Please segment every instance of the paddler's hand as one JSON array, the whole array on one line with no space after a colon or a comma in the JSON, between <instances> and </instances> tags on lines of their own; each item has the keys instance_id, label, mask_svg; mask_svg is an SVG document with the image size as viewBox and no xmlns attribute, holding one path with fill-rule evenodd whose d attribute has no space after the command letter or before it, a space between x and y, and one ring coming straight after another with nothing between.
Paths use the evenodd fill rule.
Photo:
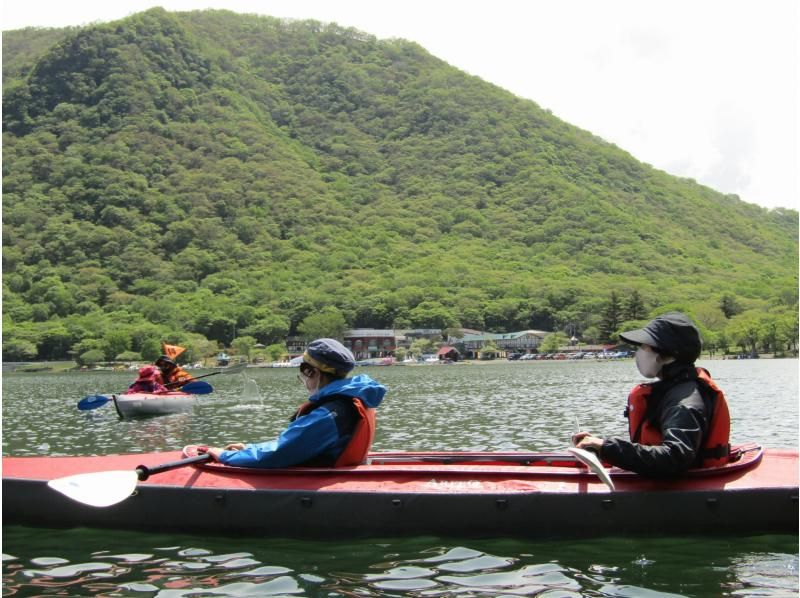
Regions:
<instances>
[{"instance_id":1,"label":"paddler's hand","mask_svg":"<svg viewBox=\"0 0 800 598\"><path fill-rule=\"evenodd\" d=\"M209 454L213 460L219 462L219 457L221 453L224 449L217 447L205 446L196 447L199 454Z\"/></svg>"},{"instance_id":2,"label":"paddler's hand","mask_svg":"<svg viewBox=\"0 0 800 598\"><path fill-rule=\"evenodd\" d=\"M239 442L227 444L223 450L223 448L207 446L197 446L197 452L201 454L210 454L214 461L219 461L220 454L224 451L235 451L242 450L246 444Z\"/></svg>"},{"instance_id":3,"label":"paddler's hand","mask_svg":"<svg viewBox=\"0 0 800 598\"><path fill-rule=\"evenodd\" d=\"M603 443L603 439L593 436L588 432L578 432L572 436L572 442L575 447L586 450L590 450L599 455L601 451Z\"/></svg>"}]
</instances>

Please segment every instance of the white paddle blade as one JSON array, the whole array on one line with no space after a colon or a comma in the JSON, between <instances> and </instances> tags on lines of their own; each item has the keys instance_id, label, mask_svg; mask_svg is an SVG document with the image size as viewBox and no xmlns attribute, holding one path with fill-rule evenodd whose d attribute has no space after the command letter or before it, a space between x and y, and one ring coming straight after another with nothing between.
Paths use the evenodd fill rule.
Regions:
<instances>
[{"instance_id":1,"label":"white paddle blade","mask_svg":"<svg viewBox=\"0 0 800 598\"><path fill-rule=\"evenodd\" d=\"M135 471L119 471L113 471L78 474L52 480L47 483L49 487L77 502L94 507L107 507L118 503L129 497L136 488L138 477Z\"/></svg>"},{"instance_id":2,"label":"white paddle blade","mask_svg":"<svg viewBox=\"0 0 800 598\"><path fill-rule=\"evenodd\" d=\"M566 449L594 473L608 486L610 490L614 490L614 484L605 468L602 465L594 453L586 450L574 447Z\"/></svg>"}]
</instances>

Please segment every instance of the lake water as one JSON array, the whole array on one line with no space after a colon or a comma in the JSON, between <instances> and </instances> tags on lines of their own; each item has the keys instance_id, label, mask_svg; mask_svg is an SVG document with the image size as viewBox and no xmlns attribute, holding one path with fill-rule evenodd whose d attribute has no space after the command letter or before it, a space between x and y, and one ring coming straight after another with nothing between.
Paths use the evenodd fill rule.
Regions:
<instances>
[{"instance_id":1,"label":"lake water","mask_svg":"<svg viewBox=\"0 0 800 598\"><path fill-rule=\"evenodd\" d=\"M3 595L28 596L499 596L532 595L553 598L580 596L798 596L798 534L761 536L609 538L574 541L424 537L320 541L144 533L80 529L64 530L3 526ZM373 450L563 450L579 419L582 428L603 435L625 434L627 422L622 416L626 394L639 379L632 360L617 362L522 362L441 366L360 368L390 388L379 413L379 427ZM111 404L89 412L78 412L76 402L87 394L122 391L133 380L133 373L8 374L3 375L3 455L83 455L174 450L189 444L265 440L276 436L305 395L293 369L250 369L243 374L210 377L216 393L202 397L192 413L120 422ZM798 447L798 360L701 361L725 391L731 408L733 444L756 441L767 447Z\"/></svg>"}]
</instances>

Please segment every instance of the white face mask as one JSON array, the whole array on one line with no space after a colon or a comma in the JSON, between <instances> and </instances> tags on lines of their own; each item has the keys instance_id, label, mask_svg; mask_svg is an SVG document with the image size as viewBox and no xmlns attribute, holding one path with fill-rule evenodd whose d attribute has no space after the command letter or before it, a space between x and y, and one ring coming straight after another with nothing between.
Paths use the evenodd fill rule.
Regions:
<instances>
[{"instance_id":1,"label":"white face mask","mask_svg":"<svg viewBox=\"0 0 800 598\"><path fill-rule=\"evenodd\" d=\"M647 378L653 378L657 377L663 365L663 363L660 358L659 354L654 351L646 349L640 346L635 353L635 363L641 375Z\"/></svg>"}]
</instances>

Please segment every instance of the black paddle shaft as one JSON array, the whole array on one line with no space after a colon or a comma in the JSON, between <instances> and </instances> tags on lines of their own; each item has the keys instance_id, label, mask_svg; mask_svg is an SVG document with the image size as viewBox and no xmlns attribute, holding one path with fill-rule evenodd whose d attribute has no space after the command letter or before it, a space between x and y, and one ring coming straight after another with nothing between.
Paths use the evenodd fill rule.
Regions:
<instances>
[{"instance_id":1,"label":"black paddle shaft","mask_svg":"<svg viewBox=\"0 0 800 598\"><path fill-rule=\"evenodd\" d=\"M231 366L226 370L217 371L207 374L180 381L172 382L165 385L168 388L172 388L178 386L182 386L191 382L207 377L220 374L230 374L237 373L244 370L246 364L242 363L235 366Z\"/></svg>"},{"instance_id":2,"label":"black paddle shaft","mask_svg":"<svg viewBox=\"0 0 800 598\"><path fill-rule=\"evenodd\" d=\"M137 466L135 470L140 481L146 481L151 475L190 465L196 463L207 461L211 459L211 455L206 453L207 454L198 455L176 461L150 467L143 465Z\"/></svg>"},{"instance_id":3,"label":"black paddle shaft","mask_svg":"<svg viewBox=\"0 0 800 598\"><path fill-rule=\"evenodd\" d=\"M190 378L190 379L173 382L164 385L168 388L178 387L203 378L219 374L222 372L214 372L207 374Z\"/></svg>"}]
</instances>

